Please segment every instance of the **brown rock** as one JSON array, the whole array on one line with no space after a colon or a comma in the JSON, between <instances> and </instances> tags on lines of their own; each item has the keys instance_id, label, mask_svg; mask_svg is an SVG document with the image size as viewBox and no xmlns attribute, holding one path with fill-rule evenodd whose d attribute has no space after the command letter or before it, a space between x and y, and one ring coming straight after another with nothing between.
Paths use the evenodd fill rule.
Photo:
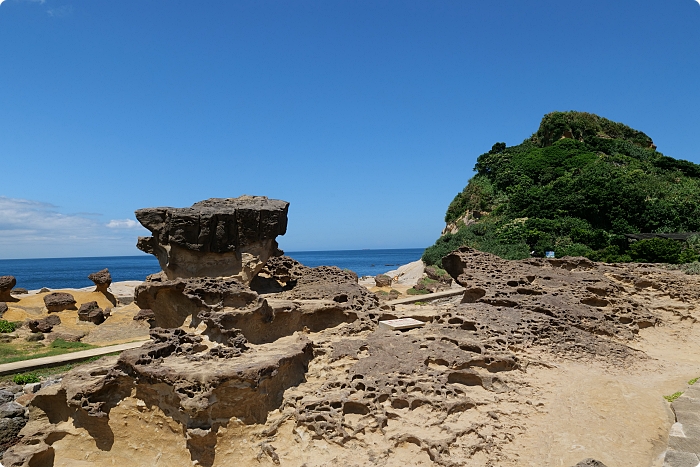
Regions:
<instances>
[{"instance_id":1,"label":"brown rock","mask_svg":"<svg viewBox=\"0 0 700 467\"><path fill-rule=\"evenodd\" d=\"M242 196L238 198L214 198L199 202L188 208L149 208L136 211L136 217L142 225L153 233L153 237L139 237L137 247L143 251L155 255L168 279L200 277L236 277L243 283L249 283L270 257L278 254L276 236L286 233L288 202L257 196Z\"/></svg>"},{"instance_id":2,"label":"brown rock","mask_svg":"<svg viewBox=\"0 0 700 467\"><path fill-rule=\"evenodd\" d=\"M142 320L146 321L150 323L154 323L155 321L155 314L152 310L148 309L141 309L134 317L133 319L138 321Z\"/></svg>"},{"instance_id":3,"label":"brown rock","mask_svg":"<svg viewBox=\"0 0 700 467\"><path fill-rule=\"evenodd\" d=\"M108 269L106 268L102 270L91 274L87 277L96 285L96 291L105 294L109 293L108 292L107 288L111 285L112 279L111 275Z\"/></svg>"},{"instance_id":4,"label":"brown rock","mask_svg":"<svg viewBox=\"0 0 700 467\"><path fill-rule=\"evenodd\" d=\"M99 306L96 301L92 301L81 305L80 309L78 311L78 316L80 321L87 321L98 325L105 321L105 316L103 310Z\"/></svg>"},{"instance_id":5,"label":"brown rock","mask_svg":"<svg viewBox=\"0 0 700 467\"><path fill-rule=\"evenodd\" d=\"M16 280L14 276L0 276L0 302L12 302L16 301L18 300L11 296L11 292L13 288L16 284Z\"/></svg>"},{"instance_id":6,"label":"brown rock","mask_svg":"<svg viewBox=\"0 0 700 467\"><path fill-rule=\"evenodd\" d=\"M390 287L392 284L392 278L386 275L382 274L375 276L375 285L378 287Z\"/></svg>"},{"instance_id":7,"label":"brown rock","mask_svg":"<svg viewBox=\"0 0 700 467\"><path fill-rule=\"evenodd\" d=\"M36 320L30 320L26 322L31 332L35 333L39 332L44 333L48 333L52 331L53 327L61 324L60 316L55 315L50 315L47 317L42 319Z\"/></svg>"},{"instance_id":8,"label":"brown rock","mask_svg":"<svg viewBox=\"0 0 700 467\"><path fill-rule=\"evenodd\" d=\"M24 288L18 288L16 287L12 289L11 293L14 295L19 295L28 294L28 290Z\"/></svg>"},{"instance_id":9,"label":"brown rock","mask_svg":"<svg viewBox=\"0 0 700 467\"><path fill-rule=\"evenodd\" d=\"M0 302L0 318L8 309L8 307L6 303L4 302Z\"/></svg>"},{"instance_id":10,"label":"brown rock","mask_svg":"<svg viewBox=\"0 0 700 467\"><path fill-rule=\"evenodd\" d=\"M44 296L43 299L46 306L48 312L58 312L66 310L74 310L76 302L72 294L63 292L55 292Z\"/></svg>"}]
</instances>

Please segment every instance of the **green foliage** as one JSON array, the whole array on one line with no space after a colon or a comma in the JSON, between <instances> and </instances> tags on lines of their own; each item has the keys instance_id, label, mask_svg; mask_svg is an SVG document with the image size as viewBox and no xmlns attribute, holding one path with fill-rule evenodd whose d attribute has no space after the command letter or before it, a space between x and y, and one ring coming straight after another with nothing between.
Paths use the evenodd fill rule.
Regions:
<instances>
[{"instance_id":1,"label":"green foliage","mask_svg":"<svg viewBox=\"0 0 700 467\"><path fill-rule=\"evenodd\" d=\"M7 321L8 320L0 320L0 333L7 333L14 332L16 328L16 327L15 323Z\"/></svg>"},{"instance_id":2,"label":"green foliage","mask_svg":"<svg viewBox=\"0 0 700 467\"><path fill-rule=\"evenodd\" d=\"M508 147L503 143L496 143L490 151L478 157L475 168L476 174L450 204L445 217L447 222L454 222L470 210L477 222L460 228L457 233L445 235L424 252L423 260L428 264L441 264L441 258L457 248L465 245L510 259L544 255L545 251L554 250L556 256L579 255L606 262L644 261L651 262L692 263L700 259L700 238L689 239L687 243L666 241L629 243L624 234L644 232L700 232L700 165L671 158L657 152L649 136L627 126L588 113L574 112L554 112L544 116L537 133L519 145Z\"/></svg>"},{"instance_id":3,"label":"green foliage","mask_svg":"<svg viewBox=\"0 0 700 467\"><path fill-rule=\"evenodd\" d=\"M689 381L688 382L689 385L694 385L699 379L700 381L700 377L695 377L697 378L694 378Z\"/></svg>"},{"instance_id":4,"label":"green foliage","mask_svg":"<svg viewBox=\"0 0 700 467\"><path fill-rule=\"evenodd\" d=\"M684 393L682 392L677 392L673 394L668 396L663 396L664 398L665 399L670 403L674 402L677 399Z\"/></svg>"},{"instance_id":5,"label":"green foliage","mask_svg":"<svg viewBox=\"0 0 700 467\"><path fill-rule=\"evenodd\" d=\"M26 373L14 375L13 380L15 384L21 385L40 382L39 377L34 373Z\"/></svg>"},{"instance_id":6,"label":"green foliage","mask_svg":"<svg viewBox=\"0 0 700 467\"><path fill-rule=\"evenodd\" d=\"M630 246L630 255L632 259L638 262L669 263L678 265L682 249L682 245L680 242L663 238L653 238L651 239L646 239L635 242Z\"/></svg>"}]
</instances>

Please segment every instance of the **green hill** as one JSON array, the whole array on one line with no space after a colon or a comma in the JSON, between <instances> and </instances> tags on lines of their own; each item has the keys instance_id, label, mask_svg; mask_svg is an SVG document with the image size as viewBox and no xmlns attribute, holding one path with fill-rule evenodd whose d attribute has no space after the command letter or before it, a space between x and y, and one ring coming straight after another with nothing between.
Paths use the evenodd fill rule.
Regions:
<instances>
[{"instance_id":1,"label":"green hill","mask_svg":"<svg viewBox=\"0 0 700 467\"><path fill-rule=\"evenodd\" d=\"M572 111L545 114L536 133L519 145L507 147L505 143L495 143L490 151L478 157L474 176L449 205L445 218L447 232L425 251L423 259L428 264L440 264L441 257L464 244L511 260L543 255L550 249L558 256L571 255L585 256L597 261L616 262L628 261L682 263L697 261L700 248L700 239L692 235L686 242L655 238L630 243L624 234L647 232L651 233L700 232L700 165L666 156L657 151L650 136L624 125L592 114Z\"/></svg>"}]
</instances>

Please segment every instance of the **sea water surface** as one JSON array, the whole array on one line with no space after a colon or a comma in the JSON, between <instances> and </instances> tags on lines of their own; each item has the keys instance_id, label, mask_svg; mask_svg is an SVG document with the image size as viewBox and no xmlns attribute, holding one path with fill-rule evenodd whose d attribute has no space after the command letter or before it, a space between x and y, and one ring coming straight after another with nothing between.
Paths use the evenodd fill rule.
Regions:
<instances>
[{"instance_id":1,"label":"sea water surface","mask_svg":"<svg viewBox=\"0 0 700 467\"><path fill-rule=\"evenodd\" d=\"M144 280L147 275L158 272L160 268L155 257L146 254L135 256L67 258L27 259L16 259L0 260L0 276L11 275L17 279L17 286L31 290L47 287L52 289L63 288L80 288L94 285L86 276L108 267L114 282L132 280ZM420 248L407 249L357 250L284 252L289 256L309 267L328 265L352 270L360 276L380 274L396 268L401 265L420 259L424 249Z\"/></svg>"}]
</instances>

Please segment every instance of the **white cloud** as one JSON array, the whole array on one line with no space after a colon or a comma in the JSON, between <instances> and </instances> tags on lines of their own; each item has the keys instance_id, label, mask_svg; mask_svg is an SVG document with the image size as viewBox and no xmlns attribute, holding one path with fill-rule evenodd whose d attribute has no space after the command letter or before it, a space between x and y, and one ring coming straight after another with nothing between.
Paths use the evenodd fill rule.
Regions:
<instances>
[{"instance_id":1,"label":"white cloud","mask_svg":"<svg viewBox=\"0 0 700 467\"><path fill-rule=\"evenodd\" d=\"M130 229L139 226L137 222L131 219L125 219L121 220L109 220L111 221L105 226L112 229Z\"/></svg>"},{"instance_id":2,"label":"white cloud","mask_svg":"<svg viewBox=\"0 0 700 467\"><path fill-rule=\"evenodd\" d=\"M148 232L132 219L113 220L106 224L95 213L62 214L57 206L44 202L0 196L0 259L19 258L130 255L139 254L135 246L138 235L144 235Z\"/></svg>"}]
</instances>

